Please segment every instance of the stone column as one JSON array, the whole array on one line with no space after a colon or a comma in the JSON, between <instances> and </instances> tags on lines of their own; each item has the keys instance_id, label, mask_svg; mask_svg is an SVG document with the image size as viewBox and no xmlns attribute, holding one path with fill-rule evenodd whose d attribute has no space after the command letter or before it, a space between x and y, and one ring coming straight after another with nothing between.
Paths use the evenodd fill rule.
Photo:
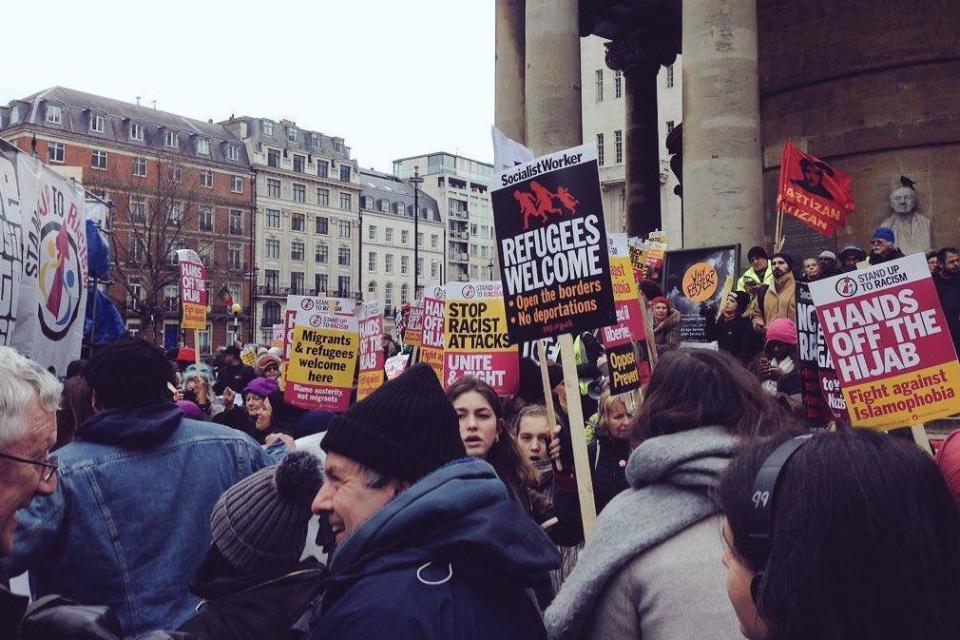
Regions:
<instances>
[{"instance_id":1,"label":"stone column","mask_svg":"<svg viewBox=\"0 0 960 640\"><path fill-rule=\"evenodd\" d=\"M495 125L507 137L521 143L525 142L524 86L525 66L525 0L496 0L495 55Z\"/></svg>"},{"instance_id":2,"label":"stone column","mask_svg":"<svg viewBox=\"0 0 960 640\"><path fill-rule=\"evenodd\" d=\"M525 24L526 44L525 97L526 143L538 155L578 145L582 140L579 13L578 0L526 0Z\"/></svg>"},{"instance_id":3,"label":"stone column","mask_svg":"<svg viewBox=\"0 0 960 640\"><path fill-rule=\"evenodd\" d=\"M626 115L625 152L626 226L628 235L645 237L651 231L661 228L660 163L657 75L661 66L674 63L677 54L675 44L661 35L667 32L653 22L647 26L607 45L606 63L610 68L623 71Z\"/></svg>"},{"instance_id":4,"label":"stone column","mask_svg":"<svg viewBox=\"0 0 960 640\"><path fill-rule=\"evenodd\" d=\"M762 166L760 131L756 1L752 0L687 0L682 7L683 101L684 246L691 248L740 242L744 251L751 246L765 243L762 191Z\"/></svg>"}]
</instances>

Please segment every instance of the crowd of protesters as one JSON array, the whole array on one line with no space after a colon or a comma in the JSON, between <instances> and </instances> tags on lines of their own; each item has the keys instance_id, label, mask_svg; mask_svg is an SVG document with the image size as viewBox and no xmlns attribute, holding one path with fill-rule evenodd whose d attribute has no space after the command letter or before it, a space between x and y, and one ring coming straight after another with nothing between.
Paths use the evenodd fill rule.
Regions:
<instances>
[{"instance_id":1,"label":"crowd of protesters","mask_svg":"<svg viewBox=\"0 0 960 640\"><path fill-rule=\"evenodd\" d=\"M948 437L935 460L908 442L863 430L810 431L797 419L801 401L797 368L796 285L900 257L892 230L877 229L869 253L854 246L804 259L755 247L748 252L749 267L720 307L700 307L716 349L684 349L679 338L680 313L662 296L648 297L659 359L642 394L612 395L607 385L605 356L594 335L586 332L575 340L580 397L570 397L559 364L548 364L546 390L536 361L522 359L518 394L503 399L484 381L467 376L443 388L430 366L416 364L340 414L301 410L283 400L279 352L261 347L251 367L232 346L205 365L189 347L166 353L138 338L123 339L72 365L63 384L11 348L0 347L0 581L28 573L33 602L0 586L0 638L295 638L315 640L447 638L842 639L956 638L960 630L960 436ZM947 247L927 257L955 343L960 329L960 251ZM578 402L586 419L586 450L597 521L585 542L568 409ZM389 356L400 348L391 338L382 345Z\"/></svg>"}]
</instances>

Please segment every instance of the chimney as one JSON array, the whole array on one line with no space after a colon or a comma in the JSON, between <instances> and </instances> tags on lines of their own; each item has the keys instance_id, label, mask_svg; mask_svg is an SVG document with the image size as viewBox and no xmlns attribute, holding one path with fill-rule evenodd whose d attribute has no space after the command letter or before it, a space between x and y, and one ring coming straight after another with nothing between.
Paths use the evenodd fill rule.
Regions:
<instances>
[{"instance_id":1,"label":"chimney","mask_svg":"<svg viewBox=\"0 0 960 640\"><path fill-rule=\"evenodd\" d=\"M141 105L141 96L137 95L139 96L136 96L136 105L139 106Z\"/></svg>"}]
</instances>

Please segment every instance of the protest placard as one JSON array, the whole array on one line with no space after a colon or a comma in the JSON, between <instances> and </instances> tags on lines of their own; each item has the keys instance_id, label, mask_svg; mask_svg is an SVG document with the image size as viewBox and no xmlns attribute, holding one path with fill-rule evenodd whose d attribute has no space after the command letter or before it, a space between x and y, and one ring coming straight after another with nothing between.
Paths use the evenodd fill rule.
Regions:
<instances>
[{"instance_id":1,"label":"protest placard","mask_svg":"<svg viewBox=\"0 0 960 640\"><path fill-rule=\"evenodd\" d=\"M403 342L408 345L418 347L422 345L423 317L424 309L422 298L410 306L404 319L405 323L402 335Z\"/></svg>"},{"instance_id":2,"label":"protest placard","mask_svg":"<svg viewBox=\"0 0 960 640\"><path fill-rule=\"evenodd\" d=\"M387 359L384 364L384 369L387 380L393 380L405 371L409 363L410 358L410 354L399 354Z\"/></svg>"},{"instance_id":3,"label":"protest placard","mask_svg":"<svg viewBox=\"0 0 960 640\"><path fill-rule=\"evenodd\" d=\"M850 424L839 381L836 376L832 360L821 330L815 307L808 283L796 282L796 323L798 334L798 370L801 378L804 419L808 426L823 427L833 420L845 424Z\"/></svg>"},{"instance_id":4,"label":"protest placard","mask_svg":"<svg viewBox=\"0 0 960 640\"><path fill-rule=\"evenodd\" d=\"M515 343L561 334L596 329L616 322L609 272L609 263L595 147L582 146L541 157L497 174L492 198L498 253L510 335Z\"/></svg>"},{"instance_id":5,"label":"protest placard","mask_svg":"<svg viewBox=\"0 0 960 640\"><path fill-rule=\"evenodd\" d=\"M444 341L443 337L444 317L444 301L445 291L443 285L434 285L424 289L423 306L422 337L420 350L419 361L429 364L437 374L439 380L443 382L443 357Z\"/></svg>"},{"instance_id":6,"label":"protest placard","mask_svg":"<svg viewBox=\"0 0 960 640\"><path fill-rule=\"evenodd\" d=\"M285 327L284 324L272 324L271 344L271 348L276 347L282 351L284 347L284 331Z\"/></svg>"},{"instance_id":7,"label":"protest placard","mask_svg":"<svg viewBox=\"0 0 960 640\"><path fill-rule=\"evenodd\" d=\"M207 308L206 273L205 268L196 251L188 249L178 249L177 254L179 266L179 289L182 312L181 328L186 329L205 330L207 325L206 320Z\"/></svg>"},{"instance_id":8,"label":"protest placard","mask_svg":"<svg viewBox=\"0 0 960 640\"><path fill-rule=\"evenodd\" d=\"M288 307L284 313L284 332L283 337L284 341L282 349L282 360L289 361L293 343L293 335L296 316L296 309L292 309Z\"/></svg>"},{"instance_id":9,"label":"protest placard","mask_svg":"<svg viewBox=\"0 0 960 640\"><path fill-rule=\"evenodd\" d=\"M517 346L512 343L509 337L504 306L502 284L498 282L480 282L476 283L447 283L445 292L444 348L444 387L448 386L457 380L468 375L483 379L500 395L512 395L516 393L519 380L519 358Z\"/></svg>"},{"instance_id":10,"label":"protest placard","mask_svg":"<svg viewBox=\"0 0 960 640\"><path fill-rule=\"evenodd\" d=\"M723 304L726 297L725 283L736 279L740 247L736 245L672 251L666 253L664 291L673 309L681 313L680 333L682 342L707 343L706 324L700 313L700 306L704 303L718 307Z\"/></svg>"},{"instance_id":11,"label":"protest placard","mask_svg":"<svg viewBox=\"0 0 960 640\"><path fill-rule=\"evenodd\" d=\"M779 247L782 243L784 213L789 214L824 236L833 237L837 228L845 224L847 215L856 209L852 196L852 181L849 175L813 156L802 152L790 142L786 142L783 148L778 186L777 201L778 218L775 233L775 240Z\"/></svg>"},{"instance_id":12,"label":"protest placard","mask_svg":"<svg viewBox=\"0 0 960 640\"><path fill-rule=\"evenodd\" d=\"M360 342L357 318L353 315L335 314L323 309L297 309L291 354L285 377L284 401L303 409L324 409L337 412L345 411L349 407Z\"/></svg>"},{"instance_id":13,"label":"protest placard","mask_svg":"<svg viewBox=\"0 0 960 640\"><path fill-rule=\"evenodd\" d=\"M368 301L363 304L359 321L360 345L360 356L357 389L357 401L362 400L384 383L384 355L382 343L384 329L383 312L378 301Z\"/></svg>"},{"instance_id":14,"label":"protest placard","mask_svg":"<svg viewBox=\"0 0 960 640\"><path fill-rule=\"evenodd\" d=\"M640 362L635 343L645 343L645 335L642 311L637 284L634 278L626 234L609 234L608 238L612 283L616 308L617 324L601 329L601 340L606 352L611 394L618 395L638 388L649 380L650 370L649 362Z\"/></svg>"},{"instance_id":15,"label":"protest placard","mask_svg":"<svg viewBox=\"0 0 960 640\"><path fill-rule=\"evenodd\" d=\"M844 398L853 425L886 430L913 425L960 412L960 367L925 257L920 253L907 257L811 283L810 288L820 324L839 378Z\"/></svg>"}]
</instances>

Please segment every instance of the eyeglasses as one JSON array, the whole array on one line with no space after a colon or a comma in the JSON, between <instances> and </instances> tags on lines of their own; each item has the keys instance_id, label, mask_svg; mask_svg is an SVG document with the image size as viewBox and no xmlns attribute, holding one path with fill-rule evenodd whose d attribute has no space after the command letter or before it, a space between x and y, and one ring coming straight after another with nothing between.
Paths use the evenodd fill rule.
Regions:
<instances>
[{"instance_id":1,"label":"eyeglasses","mask_svg":"<svg viewBox=\"0 0 960 640\"><path fill-rule=\"evenodd\" d=\"M26 459L0 452L0 458L4 458L23 463L34 465L42 468L41 476L41 480L45 482L49 481L55 473L59 465L60 460L58 456L48 456L46 461L41 461Z\"/></svg>"}]
</instances>

